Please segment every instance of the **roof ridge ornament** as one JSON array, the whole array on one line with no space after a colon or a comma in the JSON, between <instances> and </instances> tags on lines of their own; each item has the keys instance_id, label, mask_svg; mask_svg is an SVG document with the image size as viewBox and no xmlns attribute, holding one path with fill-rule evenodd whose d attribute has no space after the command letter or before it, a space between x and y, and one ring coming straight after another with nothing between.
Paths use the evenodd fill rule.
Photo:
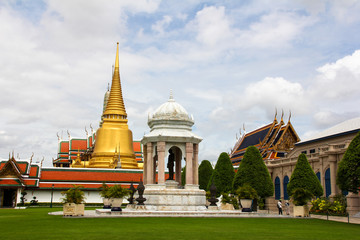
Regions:
<instances>
[{"instance_id":1,"label":"roof ridge ornament","mask_svg":"<svg viewBox=\"0 0 360 240\"><path fill-rule=\"evenodd\" d=\"M289 115L288 124L290 122L291 116L291 110L289 110Z\"/></svg>"}]
</instances>

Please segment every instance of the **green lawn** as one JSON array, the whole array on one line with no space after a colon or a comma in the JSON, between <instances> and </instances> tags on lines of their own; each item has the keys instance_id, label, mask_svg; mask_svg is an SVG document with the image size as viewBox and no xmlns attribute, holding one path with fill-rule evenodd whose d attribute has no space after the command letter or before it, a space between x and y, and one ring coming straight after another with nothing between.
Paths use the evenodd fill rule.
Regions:
<instances>
[{"instance_id":1,"label":"green lawn","mask_svg":"<svg viewBox=\"0 0 360 240\"><path fill-rule=\"evenodd\" d=\"M9 209L0 209L0 239L19 239L23 240L30 239L68 239L75 240L84 239L88 240L93 239L140 239L144 240L151 239L188 239L192 240L199 239L260 239L264 240L269 239L324 239L328 240L333 239L360 239L360 226L352 224L342 223L313 219L276 219L254 218L141 218L64 218L61 216L51 216L47 214L50 211L60 211L60 208L30 208L25 210Z\"/></svg>"}]
</instances>

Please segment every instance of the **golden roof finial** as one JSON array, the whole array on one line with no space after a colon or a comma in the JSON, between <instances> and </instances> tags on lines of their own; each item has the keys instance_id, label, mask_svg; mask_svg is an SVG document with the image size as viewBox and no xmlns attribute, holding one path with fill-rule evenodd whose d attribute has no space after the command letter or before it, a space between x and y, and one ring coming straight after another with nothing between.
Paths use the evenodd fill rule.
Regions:
<instances>
[{"instance_id":1,"label":"golden roof finial","mask_svg":"<svg viewBox=\"0 0 360 240\"><path fill-rule=\"evenodd\" d=\"M109 99L106 108L105 112L103 114L105 118L108 114L115 115L120 115L124 116L125 119L127 115L126 113L122 95L121 83L120 83L119 62L119 43L117 43L117 47L115 63L115 67L111 86Z\"/></svg>"},{"instance_id":2,"label":"golden roof finial","mask_svg":"<svg viewBox=\"0 0 360 240\"><path fill-rule=\"evenodd\" d=\"M289 112L289 117L288 122L290 122L291 116L291 110L289 110L290 114Z\"/></svg>"}]
</instances>

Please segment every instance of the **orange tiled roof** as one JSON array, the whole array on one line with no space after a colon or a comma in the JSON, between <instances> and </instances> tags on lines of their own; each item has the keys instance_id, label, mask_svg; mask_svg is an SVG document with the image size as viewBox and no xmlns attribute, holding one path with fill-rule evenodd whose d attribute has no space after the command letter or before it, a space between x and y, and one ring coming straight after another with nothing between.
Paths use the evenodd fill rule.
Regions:
<instances>
[{"instance_id":1,"label":"orange tiled roof","mask_svg":"<svg viewBox=\"0 0 360 240\"><path fill-rule=\"evenodd\" d=\"M86 150L87 148L87 140L85 139L73 139L71 140L70 141L70 150Z\"/></svg>"},{"instance_id":2,"label":"orange tiled roof","mask_svg":"<svg viewBox=\"0 0 360 240\"><path fill-rule=\"evenodd\" d=\"M2 178L4 179L0 179L0 185L3 186L22 186L21 182L19 181L21 180L15 179L10 179Z\"/></svg>"},{"instance_id":3,"label":"orange tiled roof","mask_svg":"<svg viewBox=\"0 0 360 240\"><path fill-rule=\"evenodd\" d=\"M52 185L54 185L54 189L67 189L73 187L74 184L70 183L49 183L41 182L39 186L41 188L48 188L48 189L52 188ZM80 183L82 184L75 184L83 187L81 188L90 189L99 189L102 185L102 183L94 184L84 183ZM127 188L130 186L127 184L121 184L122 187ZM114 183L107 183L108 186L112 186L116 184ZM138 183L134 183L134 187L137 187Z\"/></svg>"},{"instance_id":4,"label":"orange tiled roof","mask_svg":"<svg viewBox=\"0 0 360 240\"><path fill-rule=\"evenodd\" d=\"M142 171L128 171L106 170L94 170L82 169L60 168L55 168L53 169L42 169L41 176L41 181L74 181L87 182L85 181L94 182L124 182L139 181L142 177Z\"/></svg>"},{"instance_id":5,"label":"orange tiled roof","mask_svg":"<svg viewBox=\"0 0 360 240\"><path fill-rule=\"evenodd\" d=\"M61 153L65 153L69 152L69 141L63 141L61 142L60 143L60 151Z\"/></svg>"}]
</instances>

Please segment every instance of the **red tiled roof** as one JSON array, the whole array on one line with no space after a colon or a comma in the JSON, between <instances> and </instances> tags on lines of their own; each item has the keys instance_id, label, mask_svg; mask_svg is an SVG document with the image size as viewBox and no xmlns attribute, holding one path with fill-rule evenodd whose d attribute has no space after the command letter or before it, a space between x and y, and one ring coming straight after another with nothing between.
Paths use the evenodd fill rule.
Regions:
<instances>
[{"instance_id":1,"label":"red tiled roof","mask_svg":"<svg viewBox=\"0 0 360 240\"><path fill-rule=\"evenodd\" d=\"M24 179L24 181L25 185L30 186L37 186L38 180L36 179Z\"/></svg>"},{"instance_id":2,"label":"red tiled roof","mask_svg":"<svg viewBox=\"0 0 360 240\"><path fill-rule=\"evenodd\" d=\"M141 152L141 143L139 142L135 142L134 140L133 145L134 152Z\"/></svg>"},{"instance_id":3,"label":"red tiled roof","mask_svg":"<svg viewBox=\"0 0 360 240\"><path fill-rule=\"evenodd\" d=\"M52 188L52 185L54 185L54 189L63 189L72 188L74 184L70 183L40 183L40 188ZM102 183L96 184L80 183L82 184L77 184L75 185L79 185L83 188L90 189L99 189L102 185ZM129 188L129 184L121 184L121 186L125 188ZM108 183L107 184L108 186L112 186L116 184ZM135 184L134 182L134 187L136 188L138 184L137 183Z\"/></svg>"},{"instance_id":4,"label":"red tiled roof","mask_svg":"<svg viewBox=\"0 0 360 240\"><path fill-rule=\"evenodd\" d=\"M61 153L65 153L69 151L69 142L67 141L64 141L60 142L60 151Z\"/></svg>"},{"instance_id":5,"label":"red tiled roof","mask_svg":"<svg viewBox=\"0 0 360 240\"><path fill-rule=\"evenodd\" d=\"M70 144L71 148L70 150L86 150L87 148L87 140L85 139L72 139Z\"/></svg>"},{"instance_id":6,"label":"red tiled roof","mask_svg":"<svg viewBox=\"0 0 360 240\"><path fill-rule=\"evenodd\" d=\"M4 179L0 179L0 186L5 186L3 185L10 186L22 186L21 182L17 179L12 179L2 178Z\"/></svg>"},{"instance_id":7,"label":"red tiled roof","mask_svg":"<svg viewBox=\"0 0 360 240\"><path fill-rule=\"evenodd\" d=\"M41 173L41 181L82 181L87 182L85 181L92 182L125 182L138 181L143 177L142 171L134 172L121 171L111 170L96 170L74 169L64 169L57 168L53 169L43 169Z\"/></svg>"},{"instance_id":8,"label":"red tiled roof","mask_svg":"<svg viewBox=\"0 0 360 240\"><path fill-rule=\"evenodd\" d=\"M32 164L29 175L31 177L38 177L39 173L39 166L35 165L37 166L33 166Z\"/></svg>"},{"instance_id":9,"label":"red tiled roof","mask_svg":"<svg viewBox=\"0 0 360 240\"><path fill-rule=\"evenodd\" d=\"M26 162L17 162L17 165L21 173L22 174L26 173L28 167L28 163Z\"/></svg>"}]
</instances>

